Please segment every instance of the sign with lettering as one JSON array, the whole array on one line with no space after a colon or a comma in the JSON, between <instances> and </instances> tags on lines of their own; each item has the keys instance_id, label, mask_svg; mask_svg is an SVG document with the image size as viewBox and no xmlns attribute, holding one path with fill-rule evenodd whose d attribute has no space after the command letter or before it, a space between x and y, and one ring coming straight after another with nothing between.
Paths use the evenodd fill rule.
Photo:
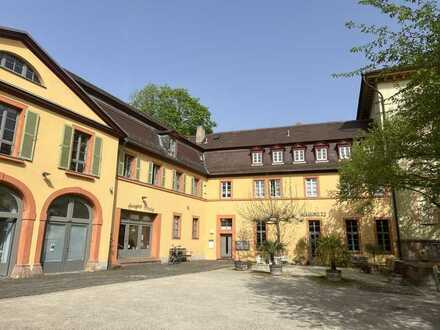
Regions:
<instances>
[{"instance_id":1,"label":"sign with lettering","mask_svg":"<svg viewBox=\"0 0 440 330\"><path fill-rule=\"evenodd\" d=\"M303 217L326 217L326 212L312 211L307 211L309 212L305 212L300 215Z\"/></svg>"},{"instance_id":2,"label":"sign with lettering","mask_svg":"<svg viewBox=\"0 0 440 330\"><path fill-rule=\"evenodd\" d=\"M235 249L238 251L247 251L251 248L250 247L249 241L244 240L240 240L235 242Z\"/></svg>"}]
</instances>

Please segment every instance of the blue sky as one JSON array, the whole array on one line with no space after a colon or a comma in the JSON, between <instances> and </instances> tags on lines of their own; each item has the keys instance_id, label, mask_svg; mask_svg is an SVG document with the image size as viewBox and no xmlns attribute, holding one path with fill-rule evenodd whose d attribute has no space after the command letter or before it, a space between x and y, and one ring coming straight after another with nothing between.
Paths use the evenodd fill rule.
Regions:
<instances>
[{"instance_id":1,"label":"blue sky","mask_svg":"<svg viewBox=\"0 0 440 330\"><path fill-rule=\"evenodd\" d=\"M49 53L58 63L124 100L128 100L131 93L149 82L186 88L209 108L218 124L217 131L288 125L300 122L304 123L355 119L360 81L359 77L351 79L333 79L331 73L348 71L366 63L361 56L349 53L350 48L363 42L366 38L357 32L347 30L343 24L348 20L371 23L382 19L374 9L358 5L356 0L259 1L255 0L173 0L87 1L83 0L67 1L29 1L15 0L2 3L0 14L0 25L27 30Z\"/></svg>"}]
</instances>

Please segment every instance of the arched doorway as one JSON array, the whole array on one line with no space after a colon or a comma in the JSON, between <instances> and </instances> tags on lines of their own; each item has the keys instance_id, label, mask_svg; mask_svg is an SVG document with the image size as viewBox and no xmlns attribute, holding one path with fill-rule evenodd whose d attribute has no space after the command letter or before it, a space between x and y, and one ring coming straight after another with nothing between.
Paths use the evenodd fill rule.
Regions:
<instances>
[{"instance_id":1,"label":"arched doorway","mask_svg":"<svg viewBox=\"0 0 440 330\"><path fill-rule=\"evenodd\" d=\"M48 209L47 216L47 222L43 246L42 261L43 272L63 272L83 270L87 259L90 244L92 216L92 209L89 203L85 200L77 196L71 195L67 195L56 198L51 204Z\"/></svg>"},{"instance_id":2,"label":"arched doorway","mask_svg":"<svg viewBox=\"0 0 440 330\"><path fill-rule=\"evenodd\" d=\"M17 241L17 236L19 232L18 228L20 224L21 208L21 200L15 192L1 185L0 186L0 276L7 276L11 272L15 257L15 253Z\"/></svg>"}]
</instances>

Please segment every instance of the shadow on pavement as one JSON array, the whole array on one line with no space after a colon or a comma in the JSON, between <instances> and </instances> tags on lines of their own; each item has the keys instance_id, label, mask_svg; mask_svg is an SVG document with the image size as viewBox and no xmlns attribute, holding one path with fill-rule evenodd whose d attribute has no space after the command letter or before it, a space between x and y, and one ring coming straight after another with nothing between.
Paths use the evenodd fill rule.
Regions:
<instances>
[{"instance_id":1,"label":"shadow on pavement","mask_svg":"<svg viewBox=\"0 0 440 330\"><path fill-rule=\"evenodd\" d=\"M284 318L292 319L307 323L311 327L354 329L440 329L440 304L425 301L406 294L390 294L361 289L353 286L353 281L347 281L339 284L329 283L321 279L306 277L294 277L285 276L276 278L269 275L255 275L247 285L255 296L263 297L267 301L270 310Z\"/></svg>"}]
</instances>

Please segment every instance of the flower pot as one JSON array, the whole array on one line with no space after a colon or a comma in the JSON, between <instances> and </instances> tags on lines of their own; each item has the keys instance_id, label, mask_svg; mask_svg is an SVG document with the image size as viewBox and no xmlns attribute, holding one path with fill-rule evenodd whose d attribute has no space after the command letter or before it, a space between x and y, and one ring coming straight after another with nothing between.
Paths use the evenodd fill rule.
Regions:
<instances>
[{"instance_id":1,"label":"flower pot","mask_svg":"<svg viewBox=\"0 0 440 330\"><path fill-rule=\"evenodd\" d=\"M270 271L273 276L278 276L282 274L282 264L271 264L270 267Z\"/></svg>"},{"instance_id":2,"label":"flower pot","mask_svg":"<svg viewBox=\"0 0 440 330\"><path fill-rule=\"evenodd\" d=\"M244 270L248 270L249 266L249 263L247 261L243 261L237 260L235 261L234 262L234 266L235 270L244 271Z\"/></svg>"},{"instance_id":3,"label":"flower pot","mask_svg":"<svg viewBox=\"0 0 440 330\"><path fill-rule=\"evenodd\" d=\"M333 271L335 270L327 269L326 272L326 276L329 281L341 281L342 277L341 275L341 271L339 270Z\"/></svg>"}]
</instances>

